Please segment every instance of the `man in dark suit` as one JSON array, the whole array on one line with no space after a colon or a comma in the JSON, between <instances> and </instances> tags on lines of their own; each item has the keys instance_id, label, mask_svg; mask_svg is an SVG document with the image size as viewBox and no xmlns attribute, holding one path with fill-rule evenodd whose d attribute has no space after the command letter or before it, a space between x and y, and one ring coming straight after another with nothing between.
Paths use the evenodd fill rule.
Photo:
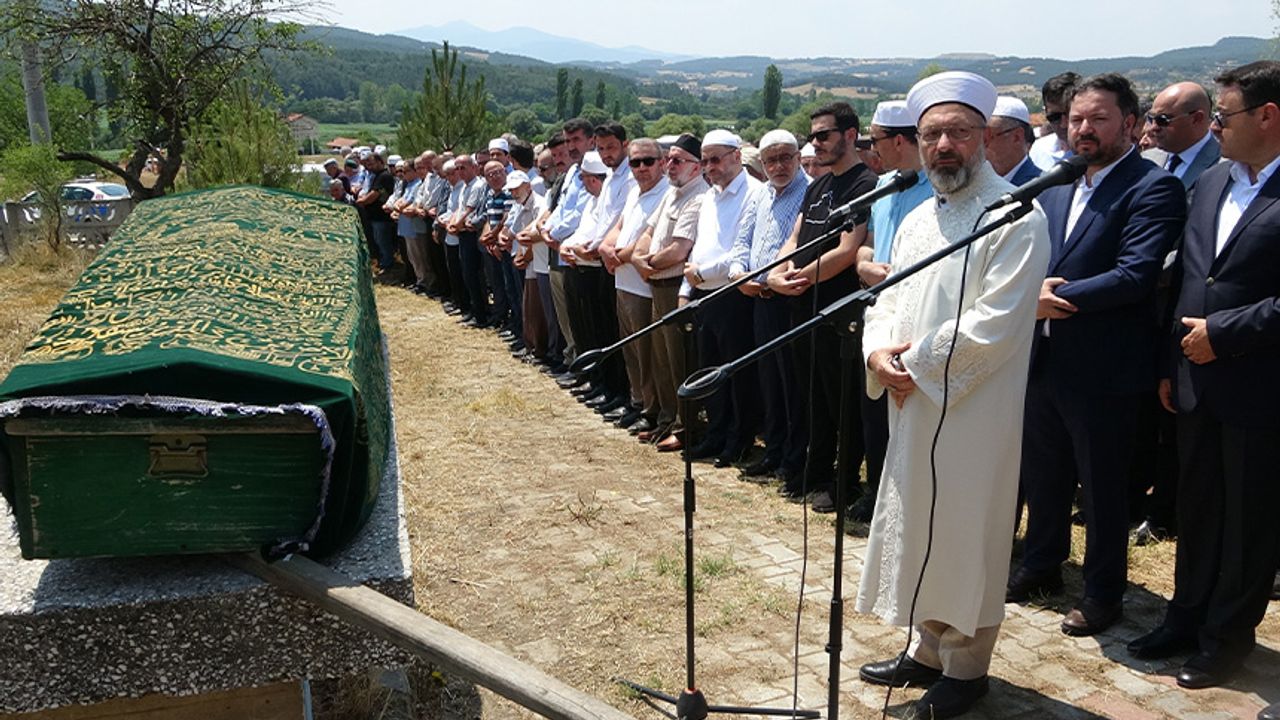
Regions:
<instances>
[{"instance_id":1,"label":"man in dark suit","mask_svg":"<svg viewBox=\"0 0 1280 720\"><path fill-rule=\"evenodd\" d=\"M1129 82L1122 76L1105 73L1077 84L1069 103L1069 138L1074 152L1088 159L1086 175L1073 186L1053 187L1039 197L1049 222L1052 255L1041 293L1024 422L1021 486L1029 510L1023 564L1009 578L1008 601L1021 602L1034 594L1061 590L1061 565L1069 554L1071 509L1077 483L1083 487L1082 509L1087 524L1083 598L1061 623L1069 636L1099 633L1120 618L1127 573L1128 519L1126 477L1141 394L1155 387L1157 337L1154 305L1156 284L1163 261L1185 221L1185 195L1177 180L1139 155L1130 138L1138 120L1138 100Z\"/></svg>"},{"instance_id":2,"label":"man in dark suit","mask_svg":"<svg viewBox=\"0 0 1280 720\"><path fill-rule=\"evenodd\" d=\"M1164 89L1156 97L1144 120L1157 146L1144 152L1143 156L1167 170L1181 181L1187 190L1188 205L1192 199L1196 182L1203 171L1220 161L1219 143L1210 132L1210 99L1205 89L1195 82L1178 82ZM1133 520L1142 520L1134 533L1134 544L1141 545L1175 535L1177 457L1175 424L1172 417L1162 410L1153 392L1143 400L1139 422L1137 447L1131 467L1131 506ZM1157 292L1158 320L1162 328L1166 326L1173 301L1170 285L1176 249L1167 257Z\"/></svg>"},{"instance_id":3,"label":"man in dark suit","mask_svg":"<svg viewBox=\"0 0 1280 720\"><path fill-rule=\"evenodd\" d=\"M1221 86L1213 122L1225 158L1232 160L1204 171L1191 207L1179 263L1179 286L1172 336L1160 394L1167 409L1176 413L1181 467L1178 490L1179 539L1175 573L1175 591L1162 626L1129 644L1130 652L1141 658L1159 658L1198 648L1176 677L1179 685L1193 689L1221 684L1231 676L1255 644L1255 629L1265 612L1280 554L1280 526L1273 517L1280 506L1280 488L1275 469L1280 463L1280 304L1280 156L1280 62L1260 61L1226 72L1215 79ZM1258 718L1280 718L1280 705L1272 705Z\"/></svg>"}]
</instances>

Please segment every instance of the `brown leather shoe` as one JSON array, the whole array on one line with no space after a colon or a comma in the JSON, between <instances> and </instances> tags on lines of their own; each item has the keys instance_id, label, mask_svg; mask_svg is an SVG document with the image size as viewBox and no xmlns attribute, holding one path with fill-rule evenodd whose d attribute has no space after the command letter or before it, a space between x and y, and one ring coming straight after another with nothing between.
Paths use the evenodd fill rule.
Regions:
<instances>
[{"instance_id":1,"label":"brown leather shoe","mask_svg":"<svg viewBox=\"0 0 1280 720\"><path fill-rule=\"evenodd\" d=\"M683 449L683 444L678 434L672 434L655 445L659 452L675 452Z\"/></svg>"},{"instance_id":2,"label":"brown leather shoe","mask_svg":"<svg viewBox=\"0 0 1280 720\"><path fill-rule=\"evenodd\" d=\"M1091 598L1086 597L1066 615L1061 625L1062 631L1069 636L1090 636L1102 632L1119 620L1122 616L1122 603L1116 603L1112 605L1103 604Z\"/></svg>"}]
</instances>

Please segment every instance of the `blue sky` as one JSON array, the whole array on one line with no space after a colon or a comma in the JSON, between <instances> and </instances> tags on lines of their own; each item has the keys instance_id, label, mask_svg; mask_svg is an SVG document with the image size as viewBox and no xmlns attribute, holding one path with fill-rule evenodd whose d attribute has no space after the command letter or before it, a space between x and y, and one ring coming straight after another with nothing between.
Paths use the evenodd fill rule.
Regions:
<instances>
[{"instance_id":1,"label":"blue sky","mask_svg":"<svg viewBox=\"0 0 1280 720\"><path fill-rule=\"evenodd\" d=\"M1071 59L1152 54L1172 48L1211 44L1226 35L1272 36L1277 25L1267 0L1164 0L1160 2L1081 0L1054 3L1007 0L854 2L799 0L651 0L615 3L581 0L489 0L485 3L380 0L330 5L317 11L320 20L376 34L460 20L491 30L520 25L613 47L633 44L658 50L696 55L765 55L775 57L931 57L943 53L972 52ZM645 13L627 17L627 10L641 7Z\"/></svg>"}]
</instances>

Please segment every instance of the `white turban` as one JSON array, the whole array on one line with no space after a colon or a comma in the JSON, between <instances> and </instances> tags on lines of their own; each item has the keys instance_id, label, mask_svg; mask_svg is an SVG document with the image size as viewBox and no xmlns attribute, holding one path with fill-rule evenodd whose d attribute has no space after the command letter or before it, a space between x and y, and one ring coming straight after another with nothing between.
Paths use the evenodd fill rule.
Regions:
<instances>
[{"instance_id":1,"label":"white turban","mask_svg":"<svg viewBox=\"0 0 1280 720\"><path fill-rule=\"evenodd\" d=\"M915 84L908 93L906 101L911 117L917 125L925 112L934 105L946 103L960 103L970 107L982 115L984 121L990 118L997 102L997 92L995 86L987 79L974 73L962 71L950 71L936 74L922 80Z\"/></svg>"}]
</instances>

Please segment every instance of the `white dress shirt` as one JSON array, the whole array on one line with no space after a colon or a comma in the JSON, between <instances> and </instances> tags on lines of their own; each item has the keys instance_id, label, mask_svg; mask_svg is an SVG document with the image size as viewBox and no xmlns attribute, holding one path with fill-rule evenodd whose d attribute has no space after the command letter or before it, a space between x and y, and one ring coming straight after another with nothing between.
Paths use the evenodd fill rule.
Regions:
<instances>
[{"instance_id":1,"label":"white dress shirt","mask_svg":"<svg viewBox=\"0 0 1280 720\"><path fill-rule=\"evenodd\" d=\"M1280 165L1280 156L1277 156L1260 171L1254 181L1250 182L1248 166L1238 161L1232 161L1230 169L1231 182L1219 212L1216 240L1215 257L1222 252L1235 227L1260 190Z\"/></svg>"},{"instance_id":2,"label":"white dress shirt","mask_svg":"<svg viewBox=\"0 0 1280 720\"><path fill-rule=\"evenodd\" d=\"M1185 174L1191 164L1209 140L1210 135L1207 131L1206 134L1196 143L1179 153L1169 153L1164 164L1164 168L1168 170L1174 157L1179 157L1180 161L1177 167L1169 171L1175 176L1181 179Z\"/></svg>"},{"instance_id":3,"label":"white dress shirt","mask_svg":"<svg viewBox=\"0 0 1280 720\"><path fill-rule=\"evenodd\" d=\"M738 234L738 227L748 200L761 184L744 170L740 172L724 189L714 185L706 191L699 212L697 236L690 254L689 261L697 266L703 280L696 287L701 290L712 291L728 283L733 246ZM680 296L690 298L693 288L686 279L681 285Z\"/></svg>"}]
</instances>

